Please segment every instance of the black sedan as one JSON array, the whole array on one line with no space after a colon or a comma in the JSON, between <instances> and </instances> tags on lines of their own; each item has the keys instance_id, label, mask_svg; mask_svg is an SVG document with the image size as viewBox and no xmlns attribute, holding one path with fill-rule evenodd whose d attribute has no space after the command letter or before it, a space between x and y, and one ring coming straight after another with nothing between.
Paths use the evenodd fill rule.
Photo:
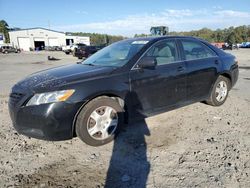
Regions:
<instances>
[{"instance_id":1,"label":"black sedan","mask_svg":"<svg viewBox=\"0 0 250 188\"><path fill-rule=\"evenodd\" d=\"M73 55L79 59L87 58L95 53L103 47L97 46L81 46L77 48L76 47L73 53Z\"/></svg>"},{"instance_id":2,"label":"black sedan","mask_svg":"<svg viewBox=\"0 0 250 188\"><path fill-rule=\"evenodd\" d=\"M62 66L33 74L14 85L10 94L9 105L10 116L17 131L22 134L32 137L47 140L61 140L70 139L76 136L89 145L96 146L105 144L113 140L123 124L138 116L144 117L166 111L197 102L204 101L208 104L218 107L224 103L230 90L238 80L238 64L236 58L200 39L189 37L155 37L153 38L141 38L129 39L115 43L99 51L81 63L67 66Z\"/></svg>"}]
</instances>

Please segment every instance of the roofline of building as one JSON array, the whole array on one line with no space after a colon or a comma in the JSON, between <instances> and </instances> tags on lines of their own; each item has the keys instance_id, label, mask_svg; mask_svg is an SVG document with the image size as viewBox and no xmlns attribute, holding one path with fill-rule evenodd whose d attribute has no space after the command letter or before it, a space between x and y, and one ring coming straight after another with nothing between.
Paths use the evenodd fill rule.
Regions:
<instances>
[{"instance_id":1,"label":"roofline of building","mask_svg":"<svg viewBox=\"0 0 250 188\"><path fill-rule=\"evenodd\" d=\"M45 30L59 33L63 34L67 34L65 32L57 31L45 28L41 27L35 27L33 28L20 29L11 31L8 32L14 32L28 30L38 29L42 29Z\"/></svg>"}]
</instances>

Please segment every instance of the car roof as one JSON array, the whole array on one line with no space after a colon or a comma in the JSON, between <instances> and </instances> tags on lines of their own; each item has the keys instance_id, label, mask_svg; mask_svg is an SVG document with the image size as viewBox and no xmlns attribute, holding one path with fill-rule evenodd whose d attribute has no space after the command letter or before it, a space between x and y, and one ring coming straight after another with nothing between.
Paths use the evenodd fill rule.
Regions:
<instances>
[{"instance_id":1,"label":"car roof","mask_svg":"<svg viewBox=\"0 0 250 188\"><path fill-rule=\"evenodd\" d=\"M126 39L129 41L135 41L139 40L141 41L145 40L146 41L153 42L162 40L167 39L191 39L201 41L205 42L204 41L204 40L200 38L189 36L147 36L149 37L144 37L132 38Z\"/></svg>"},{"instance_id":2,"label":"car roof","mask_svg":"<svg viewBox=\"0 0 250 188\"><path fill-rule=\"evenodd\" d=\"M189 36L148 36L150 37L146 37L132 38L126 40L134 41L141 40L148 41L150 44L149 45L158 41L166 39L188 39L195 40L201 42L212 49L214 51L221 56L224 56L228 54L223 51L217 48L212 45L207 41L203 39L197 37Z\"/></svg>"}]
</instances>

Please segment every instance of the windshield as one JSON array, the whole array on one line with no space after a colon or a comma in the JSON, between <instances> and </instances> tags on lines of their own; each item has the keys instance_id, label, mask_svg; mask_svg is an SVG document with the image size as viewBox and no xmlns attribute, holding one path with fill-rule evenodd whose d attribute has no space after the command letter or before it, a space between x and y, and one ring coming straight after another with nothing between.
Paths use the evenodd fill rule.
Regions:
<instances>
[{"instance_id":1,"label":"windshield","mask_svg":"<svg viewBox=\"0 0 250 188\"><path fill-rule=\"evenodd\" d=\"M83 64L94 65L105 66L109 66L120 67L126 64L148 41L142 40L124 40L126 41L121 41L104 48L93 55L84 61L83 60Z\"/></svg>"}]
</instances>

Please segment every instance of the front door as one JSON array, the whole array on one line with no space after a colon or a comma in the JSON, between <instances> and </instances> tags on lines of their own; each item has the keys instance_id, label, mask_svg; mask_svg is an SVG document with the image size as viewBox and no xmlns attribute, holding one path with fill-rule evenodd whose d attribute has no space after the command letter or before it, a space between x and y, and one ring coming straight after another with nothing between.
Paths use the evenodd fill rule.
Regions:
<instances>
[{"instance_id":1,"label":"front door","mask_svg":"<svg viewBox=\"0 0 250 188\"><path fill-rule=\"evenodd\" d=\"M136 66L131 70L130 75L130 79L132 98L135 109L144 112L149 113L160 110L160 109L177 105L182 102L186 100L186 68L185 63L180 61L180 57L178 51L175 40L170 39L158 42L151 47L143 56L150 57L154 57L157 62L155 69L146 69L148 68L141 69Z\"/></svg>"}]
</instances>

